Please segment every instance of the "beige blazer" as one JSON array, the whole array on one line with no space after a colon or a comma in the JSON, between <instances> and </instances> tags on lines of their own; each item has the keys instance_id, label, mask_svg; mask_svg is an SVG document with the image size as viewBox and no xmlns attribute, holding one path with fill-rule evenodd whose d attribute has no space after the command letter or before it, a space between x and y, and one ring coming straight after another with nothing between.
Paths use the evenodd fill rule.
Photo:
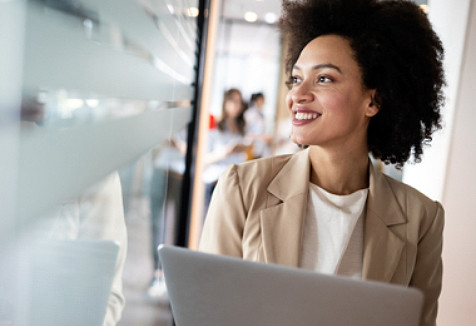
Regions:
<instances>
[{"instance_id":1,"label":"beige blazer","mask_svg":"<svg viewBox=\"0 0 476 326\"><path fill-rule=\"evenodd\" d=\"M214 193L205 222L198 250L206 252L241 257L248 260L299 267L302 249L303 229L306 212L310 174L310 165L308 150L304 150L296 154L272 157L230 166L220 178ZM418 288L425 293L425 301L421 325L428 326L435 325L438 298L441 290L442 268L441 258L444 211L440 204L429 199L416 190L383 174L370 165L370 175L364 236L363 271L363 278Z\"/></svg>"}]
</instances>

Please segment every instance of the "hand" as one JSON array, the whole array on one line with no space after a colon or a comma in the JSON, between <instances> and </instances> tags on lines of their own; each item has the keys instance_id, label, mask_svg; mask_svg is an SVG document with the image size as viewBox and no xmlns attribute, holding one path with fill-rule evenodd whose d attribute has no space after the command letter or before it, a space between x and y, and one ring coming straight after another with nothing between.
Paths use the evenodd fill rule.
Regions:
<instances>
[{"instance_id":1,"label":"hand","mask_svg":"<svg viewBox=\"0 0 476 326\"><path fill-rule=\"evenodd\" d=\"M250 145L246 145L242 143L236 143L228 148L228 152L229 154L245 152L249 150Z\"/></svg>"}]
</instances>

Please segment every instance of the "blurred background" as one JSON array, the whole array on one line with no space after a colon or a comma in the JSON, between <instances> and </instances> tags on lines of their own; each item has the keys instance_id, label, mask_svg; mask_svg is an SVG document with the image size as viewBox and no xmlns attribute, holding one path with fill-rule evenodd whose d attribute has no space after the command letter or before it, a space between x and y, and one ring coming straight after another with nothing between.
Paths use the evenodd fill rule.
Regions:
<instances>
[{"instance_id":1,"label":"blurred background","mask_svg":"<svg viewBox=\"0 0 476 326\"><path fill-rule=\"evenodd\" d=\"M289 141L290 123L284 103L283 41L276 24L280 14L281 0L0 0L0 280L0 325L128 325L141 326L173 324L166 290L156 249L159 244L172 244L196 249L208 201L219 173L229 164L300 150ZM475 324L476 281L472 275L476 268L476 244L472 236L476 229L476 210L472 204L476 195L476 173L472 164L476 159L475 104L476 65L471 58L476 54L476 8L471 0L416 1L429 16L446 49L447 99L443 114L445 129L436 135L420 165L407 164L403 170L381 165L384 172L415 187L428 196L443 203L447 215L444 250L444 275L438 326L467 326ZM228 118L234 123L247 122L241 133L223 133L220 127Z\"/></svg>"}]
</instances>

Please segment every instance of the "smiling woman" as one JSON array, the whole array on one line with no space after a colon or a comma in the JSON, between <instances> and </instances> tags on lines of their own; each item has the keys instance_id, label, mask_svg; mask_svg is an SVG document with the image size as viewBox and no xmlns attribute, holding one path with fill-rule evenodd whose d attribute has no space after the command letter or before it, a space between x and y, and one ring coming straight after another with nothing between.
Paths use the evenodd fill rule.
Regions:
<instances>
[{"instance_id":1,"label":"smiling woman","mask_svg":"<svg viewBox=\"0 0 476 326\"><path fill-rule=\"evenodd\" d=\"M383 174L369 162L369 153L387 163L404 164L412 154L417 163L421 158L423 144L428 143L434 130L440 128L440 108L443 102L442 89L444 82L442 66L443 49L426 16L418 6L408 1L386 0L303 0L284 2L280 26L289 39L287 67L290 87L286 103L292 118L292 140L308 148L296 154L261 159L229 167L220 177L212 199L203 231L200 247L203 251L240 257L251 260L309 269L316 272L342 275L367 280L379 281L418 288L425 294L421 326L435 326L438 299L441 289L441 256L444 213L442 206L414 189Z\"/></svg>"}]
</instances>

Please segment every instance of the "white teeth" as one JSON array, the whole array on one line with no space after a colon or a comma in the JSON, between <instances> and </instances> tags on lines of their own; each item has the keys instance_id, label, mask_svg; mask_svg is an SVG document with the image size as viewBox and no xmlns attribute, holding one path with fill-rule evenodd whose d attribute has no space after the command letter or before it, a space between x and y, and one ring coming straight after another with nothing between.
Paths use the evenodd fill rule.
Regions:
<instances>
[{"instance_id":1,"label":"white teeth","mask_svg":"<svg viewBox=\"0 0 476 326\"><path fill-rule=\"evenodd\" d=\"M319 115L316 113L306 113L298 112L297 114L296 112L295 118L298 120L305 120L316 119Z\"/></svg>"}]
</instances>

